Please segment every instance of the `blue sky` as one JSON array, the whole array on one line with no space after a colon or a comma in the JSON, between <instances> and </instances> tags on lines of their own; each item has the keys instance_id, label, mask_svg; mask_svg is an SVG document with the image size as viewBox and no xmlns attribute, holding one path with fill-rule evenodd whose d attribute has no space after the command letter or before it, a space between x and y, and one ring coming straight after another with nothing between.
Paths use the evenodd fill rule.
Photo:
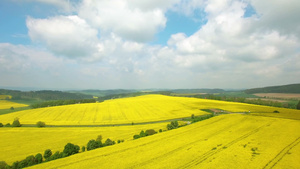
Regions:
<instances>
[{"instance_id":1,"label":"blue sky","mask_svg":"<svg viewBox=\"0 0 300 169\"><path fill-rule=\"evenodd\" d=\"M23 0L1 0L0 5L0 65L1 87L26 87L44 89L69 89L158 88L246 88L293 83L299 83L300 71L300 23L299 16L300 3L296 0L292 0L288 4L278 0L270 2L254 0L228 0L224 1L190 0L147 0L143 1L133 0L94 1L88 0ZM278 22L279 18L283 23Z\"/></svg>"}]
</instances>

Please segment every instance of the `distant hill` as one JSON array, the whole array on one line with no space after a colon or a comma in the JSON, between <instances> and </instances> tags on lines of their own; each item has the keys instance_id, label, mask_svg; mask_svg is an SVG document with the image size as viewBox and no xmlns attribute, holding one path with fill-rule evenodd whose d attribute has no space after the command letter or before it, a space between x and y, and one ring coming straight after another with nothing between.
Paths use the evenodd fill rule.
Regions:
<instances>
[{"instance_id":1,"label":"distant hill","mask_svg":"<svg viewBox=\"0 0 300 169\"><path fill-rule=\"evenodd\" d=\"M226 91L222 89L175 89L173 90L168 90L174 93L187 93L185 94L189 93L187 94L194 93L222 93Z\"/></svg>"},{"instance_id":2,"label":"distant hill","mask_svg":"<svg viewBox=\"0 0 300 169\"><path fill-rule=\"evenodd\" d=\"M300 84L290 84L288 85L274 86L259 88L248 89L244 91L244 92L248 94L259 93L300 93Z\"/></svg>"},{"instance_id":3,"label":"distant hill","mask_svg":"<svg viewBox=\"0 0 300 169\"><path fill-rule=\"evenodd\" d=\"M68 91L71 93L79 93L83 94L96 96L101 97L111 95L116 95L120 94L133 93L137 92L137 90L133 90L117 89L114 89L110 90L80 90Z\"/></svg>"},{"instance_id":4,"label":"distant hill","mask_svg":"<svg viewBox=\"0 0 300 169\"><path fill-rule=\"evenodd\" d=\"M81 99L89 99L94 97L92 95L88 95L77 93L71 93L59 91L46 90L36 91L24 91L14 90L0 89L0 95L9 95L13 97L11 98L15 100L22 99L30 99L49 100L62 100Z\"/></svg>"}]
</instances>

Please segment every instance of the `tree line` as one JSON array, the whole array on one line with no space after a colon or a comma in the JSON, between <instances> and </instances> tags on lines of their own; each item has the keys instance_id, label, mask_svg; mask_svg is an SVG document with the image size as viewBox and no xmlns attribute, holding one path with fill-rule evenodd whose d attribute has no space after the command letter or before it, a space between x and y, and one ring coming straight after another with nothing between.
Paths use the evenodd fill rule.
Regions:
<instances>
[{"instance_id":1,"label":"tree line","mask_svg":"<svg viewBox=\"0 0 300 169\"><path fill-rule=\"evenodd\" d=\"M0 169L19 169L39 164L45 162L67 157L76 154L80 152L85 152L86 149L88 151L99 148L116 144L116 142L108 138L106 140L103 144L102 141L102 137L103 136L99 135L96 140L93 139L88 142L86 147L82 146L81 148L77 145L71 143L67 143L64 147L63 152L57 151L54 154L51 149L46 149L43 154L39 153L35 155L31 155L20 161L15 161L12 165L8 165L5 161L0 161ZM124 140L118 140L118 144L124 142Z\"/></svg>"},{"instance_id":2,"label":"tree line","mask_svg":"<svg viewBox=\"0 0 300 169\"><path fill-rule=\"evenodd\" d=\"M55 106L68 105L72 104L89 103L94 103L97 101L94 99L81 99L77 100L73 99L74 100L59 100L49 101L33 104L31 106L32 108L36 108L49 107Z\"/></svg>"}]
</instances>

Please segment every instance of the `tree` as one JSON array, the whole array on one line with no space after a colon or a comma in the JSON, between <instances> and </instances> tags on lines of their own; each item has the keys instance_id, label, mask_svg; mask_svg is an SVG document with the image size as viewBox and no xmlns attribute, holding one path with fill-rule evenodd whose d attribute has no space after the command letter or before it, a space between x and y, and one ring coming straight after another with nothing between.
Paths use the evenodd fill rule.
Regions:
<instances>
[{"instance_id":1,"label":"tree","mask_svg":"<svg viewBox=\"0 0 300 169\"><path fill-rule=\"evenodd\" d=\"M114 145L115 143L115 141L113 141L108 138L105 142L105 146Z\"/></svg>"},{"instance_id":2,"label":"tree","mask_svg":"<svg viewBox=\"0 0 300 169\"><path fill-rule=\"evenodd\" d=\"M42 154L38 153L38 155L37 153L35 157L37 164L38 164L43 162L43 158Z\"/></svg>"},{"instance_id":3,"label":"tree","mask_svg":"<svg viewBox=\"0 0 300 169\"><path fill-rule=\"evenodd\" d=\"M0 169L5 169L7 165L8 164L4 161L0 161Z\"/></svg>"},{"instance_id":4,"label":"tree","mask_svg":"<svg viewBox=\"0 0 300 169\"><path fill-rule=\"evenodd\" d=\"M152 135L158 133L153 129L149 129L145 131L146 135L149 136L147 135Z\"/></svg>"},{"instance_id":5,"label":"tree","mask_svg":"<svg viewBox=\"0 0 300 169\"><path fill-rule=\"evenodd\" d=\"M86 149L88 150L86 151L92 150L98 148L102 146L102 142L101 142L94 140L90 140L87 145Z\"/></svg>"},{"instance_id":6,"label":"tree","mask_svg":"<svg viewBox=\"0 0 300 169\"><path fill-rule=\"evenodd\" d=\"M98 135L97 139L95 140L101 142L102 142L102 135Z\"/></svg>"},{"instance_id":7,"label":"tree","mask_svg":"<svg viewBox=\"0 0 300 169\"><path fill-rule=\"evenodd\" d=\"M194 119L195 117L194 113L193 115L192 113L191 118Z\"/></svg>"},{"instance_id":8,"label":"tree","mask_svg":"<svg viewBox=\"0 0 300 169\"><path fill-rule=\"evenodd\" d=\"M140 138L140 135L134 135L133 138L136 139Z\"/></svg>"},{"instance_id":9,"label":"tree","mask_svg":"<svg viewBox=\"0 0 300 169\"><path fill-rule=\"evenodd\" d=\"M4 126L1 122L0 125L0 127L3 127Z\"/></svg>"},{"instance_id":10,"label":"tree","mask_svg":"<svg viewBox=\"0 0 300 169\"><path fill-rule=\"evenodd\" d=\"M86 150L85 146L82 146L81 150L83 151L81 152L85 152L85 148Z\"/></svg>"},{"instance_id":11,"label":"tree","mask_svg":"<svg viewBox=\"0 0 300 169\"><path fill-rule=\"evenodd\" d=\"M45 122L39 121L36 123L37 127L41 128L39 127L45 127L46 126Z\"/></svg>"},{"instance_id":12,"label":"tree","mask_svg":"<svg viewBox=\"0 0 300 169\"><path fill-rule=\"evenodd\" d=\"M140 137L144 137L148 135L142 130L140 133Z\"/></svg>"},{"instance_id":13,"label":"tree","mask_svg":"<svg viewBox=\"0 0 300 169\"><path fill-rule=\"evenodd\" d=\"M14 107L11 107L10 110L14 110Z\"/></svg>"},{"instance_id":14,"label":"tree","mask_svg":"<svg viewBox=\"0 0 300 169\"><path fill-rule=\"evenodd\" d=\"M297 105L297 109L300 110L300 100Z\"/></svg>"},{"instance_id":15,"label":"tree","mask_svg":"<svg viewBox=\"0 0 300 169\"><path fill-rule=\"evenodd\" d=\"M45 160L46 159L50 157L52 155L52 151L50 149L46 149L48 150L45 150L44 155Z\"/></svg>"},{"instance_id":16,"label":"tree","mask_svg":"<svg viewBox=\"0 0 300 169\"><path fill-rule=\"evenodd\" d=\"M21 127L21 125L19 121L19 118L15 118L12 124L12 127Z\"/></svg>"},{"instance_id":17,"label":"tree","mask_svg":"<svg viewBox=\"0 0 300 169\"><path fill-rule=\"evenodd\" d=\"M65 145L63 152L64 153L68 156L75 154L79 152L80 148L78 145L75 145L71 143L67 143L67 145Z\"/></svg>"}]
</instances>

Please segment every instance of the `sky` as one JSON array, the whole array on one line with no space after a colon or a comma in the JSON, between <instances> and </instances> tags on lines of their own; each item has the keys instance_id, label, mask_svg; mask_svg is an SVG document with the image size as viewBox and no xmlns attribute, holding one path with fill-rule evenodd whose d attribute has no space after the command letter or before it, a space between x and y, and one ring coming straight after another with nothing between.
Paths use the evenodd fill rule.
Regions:
<instances>
[{"instance_id":1,"label":"sky","mask_svg":"<svg viewBox=\"0 0 300 169\"><path fill-rule=\"evenodd\" d=\"M300 83L300 0L294 0L283 1L279 0L163 0L29 0L0 0L0 88L16 88L21 87L47 89L138 89L161 88L165 89L188 88L209 88L238 89Z\"/></svg>"}]
</instances>

